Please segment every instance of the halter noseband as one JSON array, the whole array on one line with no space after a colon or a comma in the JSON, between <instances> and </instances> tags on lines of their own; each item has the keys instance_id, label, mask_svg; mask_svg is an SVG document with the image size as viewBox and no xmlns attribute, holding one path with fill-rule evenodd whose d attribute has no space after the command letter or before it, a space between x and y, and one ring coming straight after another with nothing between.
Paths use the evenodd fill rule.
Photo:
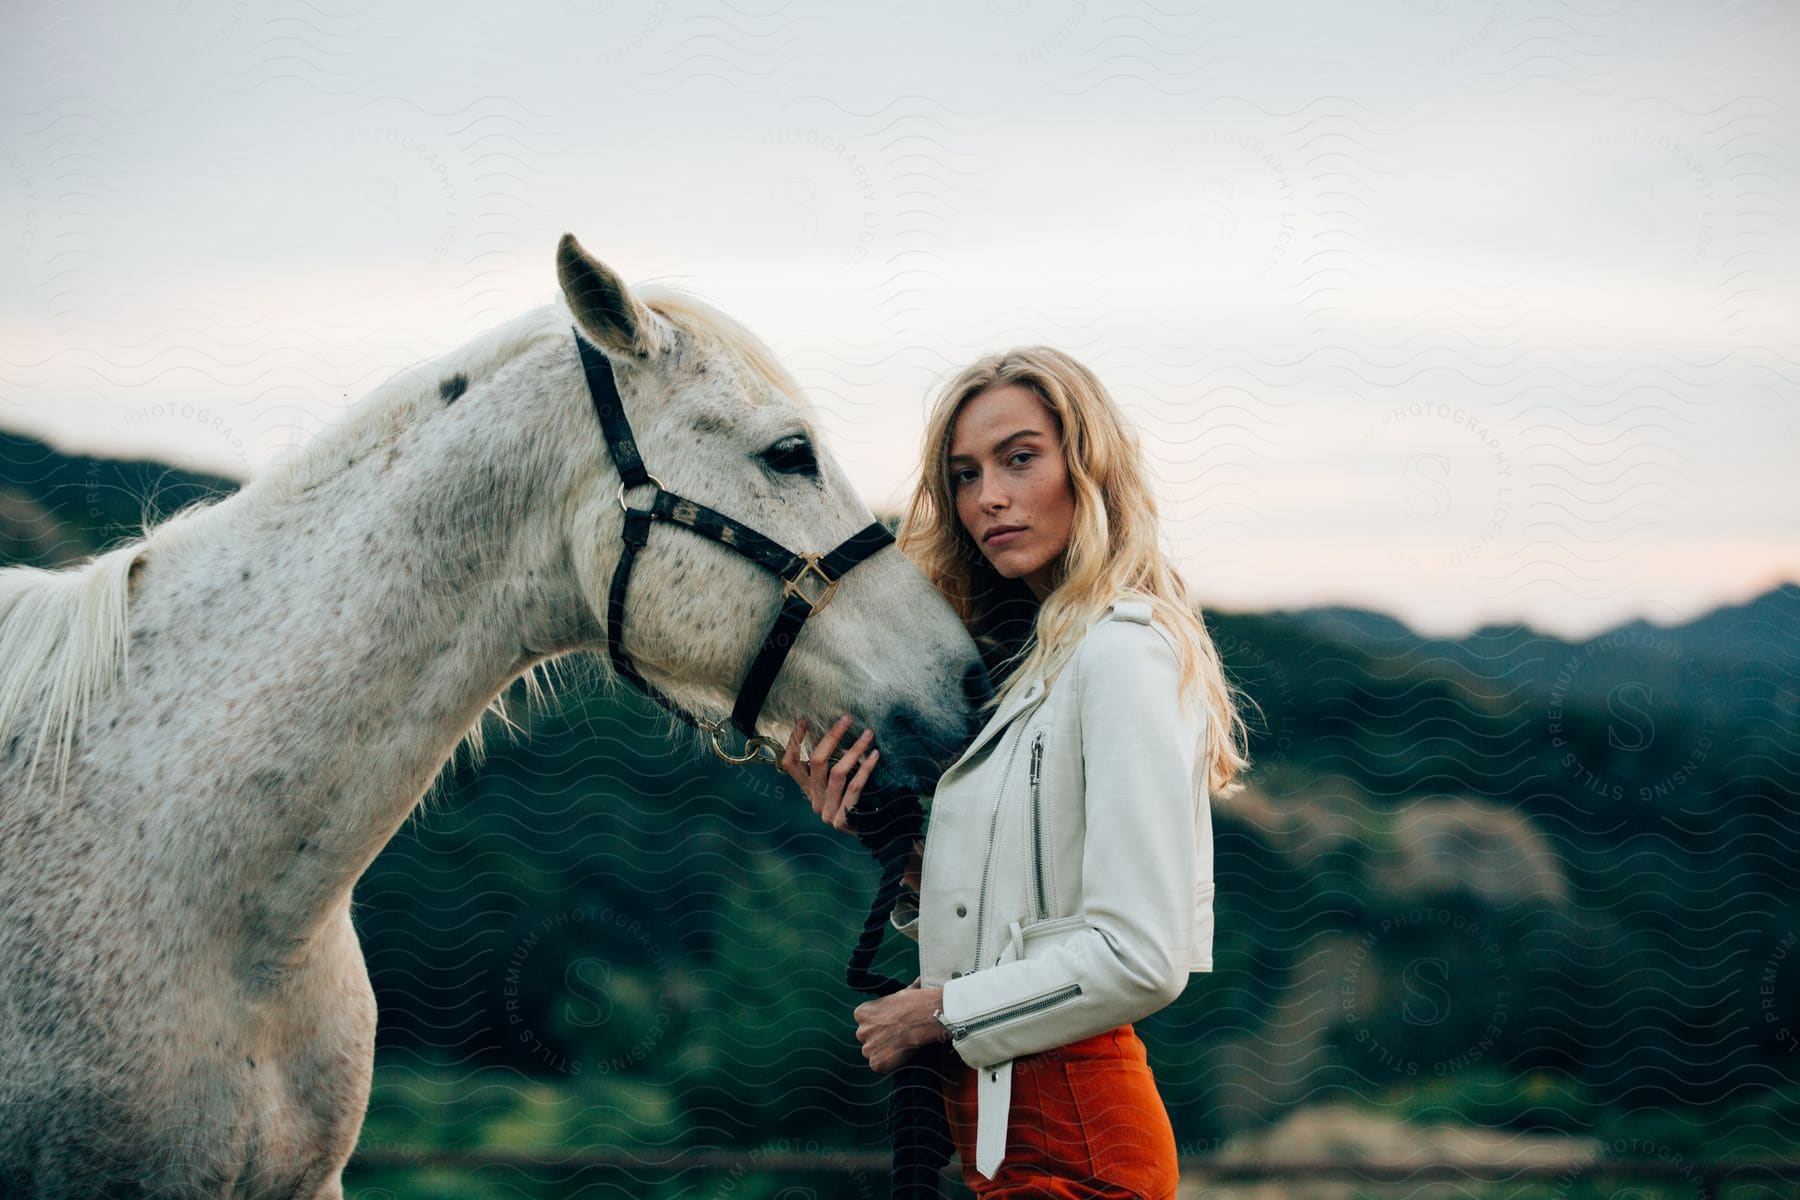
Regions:
<instances>
[{"instance_id":1,"label":"halter noseband","mask_svg":"<svg viewBox=\"0 0 1800 1200\"><path fill-rule=\"evenodd\" d=\"M607 619L609 654L615 669L645 695L685 723L708 732L714 752L724 760L738 765L760 759L779 770L784 744L756 733L755 720L804 622L828 605L844 573L895 541L892 534L876 520L828 552L797 553L702 504L670 492L646 470L625 413L610 359L573 329L595 411L620 479L618 499L625 516L622 552L611 582ZM628 584L637 553L647 544L651 526L657 518L685 526L735 550L783 579L782 606L742 684L730 720L746 739L743 754L733 756L721 742L725 723L692 716L641 675L625 652L622 640ZM653 486L656 494L649 509L627 507L625 493L640 486Z\"/></svg>"}]
</instances>

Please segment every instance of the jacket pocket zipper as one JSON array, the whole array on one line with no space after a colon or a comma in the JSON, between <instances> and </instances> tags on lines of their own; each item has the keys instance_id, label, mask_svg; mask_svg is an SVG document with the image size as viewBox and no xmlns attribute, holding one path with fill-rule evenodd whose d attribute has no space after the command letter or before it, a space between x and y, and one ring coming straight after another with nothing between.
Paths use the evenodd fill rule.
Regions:
<instances>
[{"instance_id":1,"label":"jacket pocket zipper","mask_svg":"<svg viewBox=\"0 0 1800 1200\"><path fill-rule=\"evenodd\" d=\"M1041 819L1040 777L1045 731L1040 729L1033 738L1030 762L1030 777L1033 871L1036 905L1036 915L1039 920L1049 917L1043 875L1043 837Z\"/></svg>"},{"instance_id":2,"label":"jacket pocket zipper","mask_svg":"<svg viewBox=\"0 0 1800 1200\"><path fill-rule=\"evenodd\" d=\"M960 1040L987 1027L1059 1005L1082 994L1082 986L1077 982L1018 1004L958 1023L954 1023L949 1026L953 1040Z\"/></svg>"}]
</instances>

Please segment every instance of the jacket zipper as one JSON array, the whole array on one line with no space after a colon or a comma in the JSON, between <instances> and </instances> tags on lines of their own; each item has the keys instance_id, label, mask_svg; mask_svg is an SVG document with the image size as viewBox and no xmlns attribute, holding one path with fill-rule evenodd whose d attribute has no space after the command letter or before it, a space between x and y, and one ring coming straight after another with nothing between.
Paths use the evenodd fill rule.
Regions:
<instances>
[{"instance_id":1,"label":"jacket zipper","mask_svg":"<svg viewBox=\"0 0 1800 1200\"><path fill-rule=\"evenodd\" d=\"M1052 992L991 1013L949 1026L953 1040L961 1040L973 1033L992 1025L1052 1007L1082 994L1080 982L1067 985Z\"/></svg>"},{"instance_id":2,"label":"jacket zipper","mask_svg":"<svg viewBox=\"0 0 1800 1200\"><path fill-rule=\"evenodd\" d=\"M1006 766L1001 779L990 824L988 852L984 860L983 872L978 897L975 954L970 970L975 971L981 968L981 954L985 925L987 884L992 865L993 852L1006 784L1010 776L1010 770L1018 748L1020 738L1014 738Z\"/></svg>"},{"instance_id":3,"label":"jacket zipper","mask_svg":"<svg viewBox=\"0 0 1800 1200\"><path fill-rule=\"evenodd\" d=\"M1030 775L1033 869L1037 909L1036 916L1040 921L1049 915L1044 886L1040 791L1040 771L1044 738L1044 731L1040 729L1034 737L1030 761Z\"/></svg>"}]
</instances>

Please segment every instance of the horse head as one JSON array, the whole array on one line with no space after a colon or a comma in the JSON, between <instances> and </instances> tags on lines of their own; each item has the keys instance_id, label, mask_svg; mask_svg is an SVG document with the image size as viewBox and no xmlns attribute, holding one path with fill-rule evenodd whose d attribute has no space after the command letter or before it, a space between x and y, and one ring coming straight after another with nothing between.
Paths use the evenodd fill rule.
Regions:
<instances>
[{"instance_id":1,"label":"horse head","mask_svg":"<svg viewBox=\"0 0 1800 1200\"><path fill-rule=\"evenodd\" d=\"M651 686L678 707L721 726L750 682L759 652L793 588L739 545L759 534L778 547L815 557L872 525L872 515L824 444L817 414L768 348L739 323L690 296L660 287L635 291L565 234L556 259L563 295L579 332L604 354L634 445L655 488L691 504L671 503L630 566L622 614L610 612L622 546L581 534L588 509L624 505L628 483L607 453L600 420L594 421L593 455L601 464L570 534L582 587L601 625ZM853 715L845 747L867 726L882 752L870 788L925 791L968 739L972 702L987 684L976 649L948 601L889 543L829 582L819 575L795 581L816 605L791 638L760 712L784 736L802 716L820 734L844 711ZM715 512L730 526L695 536ZM654 488L642 485L640 506Z\"/></svg>"}]
</instances>

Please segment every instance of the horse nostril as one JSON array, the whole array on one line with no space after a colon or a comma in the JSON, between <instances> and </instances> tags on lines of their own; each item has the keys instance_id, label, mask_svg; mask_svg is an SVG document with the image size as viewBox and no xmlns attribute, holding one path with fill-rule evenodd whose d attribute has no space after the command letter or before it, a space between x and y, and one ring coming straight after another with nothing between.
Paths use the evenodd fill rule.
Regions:
<instances>
[{"instance_id":1,"label":"horse nostril","mask_svg":"<svg viewBox=\"0 0 1800 1200\"><path fill-rule=\"evenodd\" d=\"M924 738L927 733L927 724L918 713L909 707L901 707L894 712L891 718L891 727L893 740L911 742Z\"/></svg>"}]
</instances>

